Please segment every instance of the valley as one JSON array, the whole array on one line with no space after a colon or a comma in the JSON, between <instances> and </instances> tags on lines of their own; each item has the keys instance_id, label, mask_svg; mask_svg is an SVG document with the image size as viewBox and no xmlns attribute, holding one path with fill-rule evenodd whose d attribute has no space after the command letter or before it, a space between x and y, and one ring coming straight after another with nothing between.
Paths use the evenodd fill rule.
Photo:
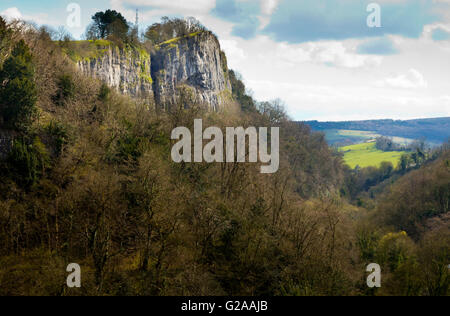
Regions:
<instances>
[{"instance_id":1,"label":"valley","mask_svg":"<svg viewBox=\"0 0 450 316\"><path fill-rule=\"evenodd\" d=\"M449 118L411 121L317 122L294 122L280 102L256 100L237 71L231 70L218 37L194 19L166 18L147 27L143 36L117 11L96 12L86 31L86 41L56 38L51 28L38 28L21 21L0 21L0 296L184 296L211 297L332 296L444 296L450 294L450 276L447 269L450 259L450 149L447 143ZM241 309L260 310L258 304L194 305L184 300L186 310ZM382 288L372 288L367 282L367 268L373 262L382 268ZM427 146L420 138L439 146Z\"/></svg>"},{"instance_id":2,"label":"valley","mask_svg":"<svg viewBox=\"0 0 450 316\"><path fill-rule=\"evenodd\" d=\"M339 152L343 153L345 162L352 168L358 167L379 167L382 162L391 162L395 168L400 161L402 154L406 154L406 151L385 151L377 150L375 144L377 138L386 137L390 139L398 145L407 147L417 141L424 141L426 148L435 148L441 146L446 140L450 139L450 118L438 118L434 119L425 119L404 121L384 120L355 121L335 122L327 122L309 121L305 123L311 127L313 131L324 133L327 142L333 147L338 148Z\"/></svg>"}]
</instances>

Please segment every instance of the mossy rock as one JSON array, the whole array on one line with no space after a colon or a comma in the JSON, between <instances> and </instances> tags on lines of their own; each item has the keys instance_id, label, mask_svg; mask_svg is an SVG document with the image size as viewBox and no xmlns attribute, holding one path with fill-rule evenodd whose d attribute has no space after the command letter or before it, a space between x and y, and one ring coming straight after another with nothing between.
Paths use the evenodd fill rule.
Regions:
<instances>
[{"instance_id":1,"label":"mossy rock","mask_svg":"<svg viewBox=\"0 0 450 316\"><path fill-rule=\"evenodd\" d=\"M176 37L156 45L157 48L168 48L170 49L176 47L178 42L183 39L196 37L198 35L204 33L203 31L199 31L199 32L190 33L190 34L184 36L178 37Z\"/></svg>"},{"instance_id":2,"label":"mossy rock","mask_svg":"<svg viewBox=\"0 0 450 316\"><path fill-rule=\"evenodd\" d=\"M83 61L88 62L94 59L97 59L102 57L109 51L112 44L110 41L104 40L91 40L87 41L74 41L70 43L68 47L62 50L67 54L69 58L75 62Z\"/></svg>"}]
</instances>

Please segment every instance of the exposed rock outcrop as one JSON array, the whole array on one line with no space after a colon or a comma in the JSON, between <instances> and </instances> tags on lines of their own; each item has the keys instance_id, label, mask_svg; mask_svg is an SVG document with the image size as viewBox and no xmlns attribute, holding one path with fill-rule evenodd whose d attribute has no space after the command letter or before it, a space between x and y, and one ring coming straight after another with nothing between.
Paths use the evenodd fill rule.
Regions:
<instances>
[{"instance_id":1,"label":"exposed rock outcrop","mask_svg":"<svg viewBox=\"0 0 450 316\"><path fill-rule=\"evenodd\" d=\"M153 90L152 86L153 82L151 74L151 56L144 50L139 50L127 47L122 48L112 45L108 45L103 47L96 47L100 52L96 58L84 58L77 61L78 68L85 74L100 79L110 86L115 88L123 94L142 99L153 99Z\"/></svg>"},{"instance_id":2,"label":"exposed rock outcrop","mask_svg":"<svg viewBox=\"0 0 450 316\"><path fill-rule=\"evenodd\" d=\"M177 89L180 85L191 88L195 97L199 103L208 104L212 109L217 111L220 107L226 104L231 98L231 85L228 79L228 70L225 54L221 51L219 42L215 36L207 31L202 33L194 34L181 38L174 39L160 45L158 51L152 59L152 72L154 80L154 91L157 104L165 105L174 103L179 93Z\"/></svg>"},{"instance_id":3,"label":"exposed rock outcrop","mask_svg":"<svg viewBox=\"0 0 450 316\"><path fill-rule=\"evenodd\" d=\"M98 78L110 86L115 88L122 93L137 98L154 100L156 105L162 107L169 107L176 102L180 94L180 88L186 88L191 91L195 101L209 106L211 110L217 111L232 99L231 85L228 76L228 70L225 54L221 51L218 39L211 32L199 32L165 42L156 47L155 53L151 56L146 51L127 47L119 48L113 44L101 46L97 45L96 50L100 53L88 58L78 58L77 63L79 69L86 75Z\"/></svg>"}]
</instances>

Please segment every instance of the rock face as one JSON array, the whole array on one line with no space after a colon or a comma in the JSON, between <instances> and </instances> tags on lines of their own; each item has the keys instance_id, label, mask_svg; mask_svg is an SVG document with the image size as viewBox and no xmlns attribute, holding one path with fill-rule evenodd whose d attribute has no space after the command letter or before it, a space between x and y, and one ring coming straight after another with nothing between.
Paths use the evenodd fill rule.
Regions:
<instances>
[{"instance_id":1,"label":"rock face","mask_svg":"<svg viewBox=\"0 0 450 316\"><path fill-rule=\"evenodd\" d=\"M198 104L205 104L212 110L217 111L232 99L231 86L228 76L228 70L225 54L221 51L219 41L210 31L192 34L179 38L175 38L159 45L151 57L146 51L127 48L121 49L113 45L102 47L102 54L94 58L84 59L77 61L78 68L86 75L98 78L110 86L115 88L122 93L135 98L154 100L157 106L167 108L176 103L183 91L189 93Z\"/></svg>"},{"instance_id":2,"label":"rock face","mask_svg":"<svg viewBox=\"0 0 450 316\"><path fill-rule=\"evenodd\" d=\"M139 50L127 48L121 48L110 45L102 49L102 54L95 58L81 60L77 62L78 68L85 74L92 77L98 78L110 86L115 88L123 94L136 98L147 100L153 98L153 94L151 70L151 59L149 54L144 50Z\"/></svg>"},{"instance_id":3,"label":"rock face","mask_svg":"<svg viewBox=\"0 0 450 316\"><path fill-rule=\"evenodd\" d=\"M152 72L154 80L154 91L156 103L161 105L174 104L180 93L179 88L183 87L191 90L197 102L209 105L211 109L216 111L228 102L231 97L231 85L228 79L228 71L226 58L224 53L220 49L220 45L216 37L212 34L208 32L195 34L181 38L171 40L165 43L161 44L158 51L152 60Z\"/></svg>"}]
</instances>

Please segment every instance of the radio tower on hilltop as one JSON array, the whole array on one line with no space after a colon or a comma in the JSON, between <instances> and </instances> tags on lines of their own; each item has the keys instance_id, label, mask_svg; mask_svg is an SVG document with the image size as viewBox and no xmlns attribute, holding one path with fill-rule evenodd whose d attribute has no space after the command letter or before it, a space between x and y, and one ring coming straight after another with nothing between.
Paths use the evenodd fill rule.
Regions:
<instances>
[{"instance_id":1,"label":"radio tower on hilltop","mask_svg":"<svg viewBox=\"0 0 450 316\"><path fill-rule=\"evenodd\" d=\"M139 9L136 9L136 15L135 26L138 31L139 28Z\"/></svg>"}]
</instances>

